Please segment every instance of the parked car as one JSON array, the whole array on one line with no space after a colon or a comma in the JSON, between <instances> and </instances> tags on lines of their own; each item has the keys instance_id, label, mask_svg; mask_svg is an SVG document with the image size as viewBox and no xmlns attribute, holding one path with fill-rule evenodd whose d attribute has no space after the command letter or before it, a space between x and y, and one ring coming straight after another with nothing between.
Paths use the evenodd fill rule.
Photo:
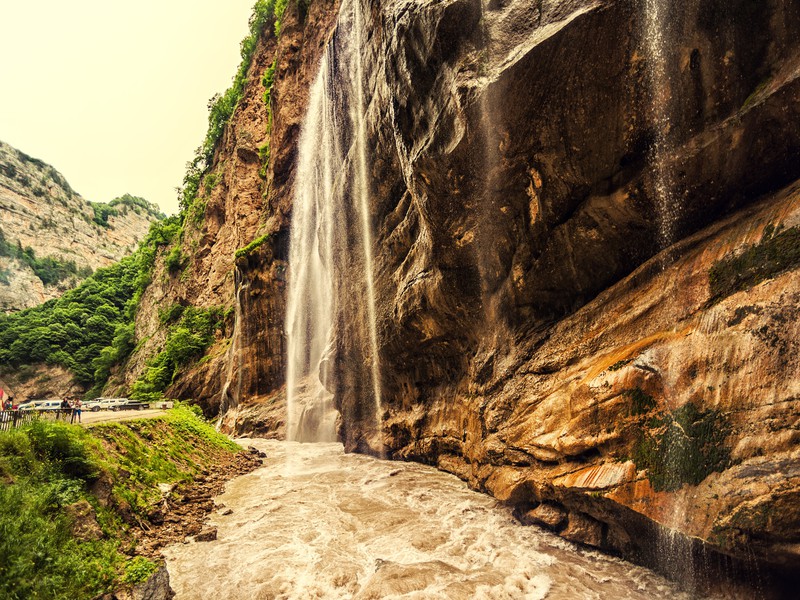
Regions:
<instances>
[{"instance_id":1,"label":"parked car","mask_svg":"<svg viewBox=\"0 0 800 600\"><path fill-rule=\"evenodd\" d=\"M51 399L42 402L37 408L37 410L45 410L50 411L61 410L61 405L62 401L57 399Z\"/></svg>"},{"instance_id":2,"label":"parked car","mask_svg":"<svg viewBox=\"0 0 800 600\"><path fill-rule=\"evenodd\" d=\"M117 410L139 410L146 409L150 407L149 403L130 400L127 402L119 406Z\"/></svg>"},{"instance_id":3,"label":"parked car","mask_svg":"<svg viewBox=\"0 0 800 600\"><path fill-rule=\"evenodd\" d=\"M122 406L129 402L129 398L97 398L101 410L110 410L114 411L119 409Z\"/></svg>"},{"instance_id":4,"label":"parked car","mask_svg":"<svg viewBox=\"0 0 800 600\"><path fill-rule=\"evenodd\" d=\"M104 398L102 399L98 399L100 402L100 408L114 411L121 410L138 410L144 408L148 408L149 404L124 398Z\"/></svg>"},{"instance_id":5,"label":"parked car","mask_svg":"<svg viewBox=\"0 0 800 600\"><path fill-rule=\"evenodd\" d=\"M49 399L47 400L40 400L27 402L20 405L18 410L59 410L61 407L61 400L55 399Z\"/></svg>"},{"instance_id":6,"label":"parked car","mask_svg":"<svg viewBox=\"0 0 800 600\"><path fill-rule=\"evenodd\" d=\"M88 401L82 403L82 410L95 412L99 411L103 408L100 401L100 398L96 398L96 399Z\"/></svg>"}]
</instances>

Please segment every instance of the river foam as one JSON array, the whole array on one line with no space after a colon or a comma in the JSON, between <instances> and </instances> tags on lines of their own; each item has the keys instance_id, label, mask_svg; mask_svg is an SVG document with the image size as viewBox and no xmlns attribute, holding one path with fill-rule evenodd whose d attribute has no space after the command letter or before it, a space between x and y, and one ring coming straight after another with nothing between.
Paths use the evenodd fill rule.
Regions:
<instances>
[{"instance_id":1,"label":"river foam","mask_svg":"<svg viewBox=\"0 0 800 600\"><path fill-rule=\"evenodd\" d=\"M538 600L690 598L673 584L641 567L572 545L542 529L520 526L507 510L490 497L470 490L457 478L424 465L384 461L361 455L343 453L341 444L306 444L259 440L247 440L268 454L264 467L230 482L217 501L233 511L228 516L217 512L210 521L219 528L217 541L171 546L166 553L171 583L179 599L312 599L525 599Z\"/></svg>"}]
</instances>

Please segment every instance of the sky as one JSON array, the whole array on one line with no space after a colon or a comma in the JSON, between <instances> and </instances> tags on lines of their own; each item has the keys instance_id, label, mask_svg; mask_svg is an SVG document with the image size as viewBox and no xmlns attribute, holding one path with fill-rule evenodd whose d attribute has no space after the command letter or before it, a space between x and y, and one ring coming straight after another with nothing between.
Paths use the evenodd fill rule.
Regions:
<instances>
[{"instance_id":1,"label":"sky","mask_svg":"<svg viewBox=\"0 0 800 600\"><path fill-rule=\"evenodd\" d=\"M74 190L90 201L106 202L127 192L158 204L168 215L178 211L176 188L181 185L186 165L206 135L209 98L228 89L240 61L239 42L248 34L248 19L255 0L0 0L0 140L50 164L64 175Z\"/></svg>"}]
</instances>

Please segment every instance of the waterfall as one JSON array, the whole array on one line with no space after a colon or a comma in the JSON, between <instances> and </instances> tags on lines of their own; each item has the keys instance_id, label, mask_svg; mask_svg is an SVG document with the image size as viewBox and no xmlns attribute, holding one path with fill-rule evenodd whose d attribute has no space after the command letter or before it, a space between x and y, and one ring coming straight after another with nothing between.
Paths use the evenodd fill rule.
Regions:
<instances>
[{"instance_id":1,"label":"waterfall","mask_svg":"<svg viewBox=\"0 0 800 600\"><path fill-rule=\"evenodd\" d=\"M249 287L249 282L243 282L238 267L235 272L234 328L226 359L226 378L220 394L219 426L224 415L237 408L241 399L242 372L241 363L241 343L243 311L242 306L242 295ZM237 376L233 391L230 387L234 382L234 372Z\"/></svg>"},{"instance_id":2,"label":"waterfall","mask_svg":"<svg viewBox=\"0 0 800 600\"><path fill-rule=\"evenodd\" d=\"M668 154L670 149L671 121L671 92L667 70L668 19L666 13L666 0L644 0L644 14L643 33L647 66L647 79L649 103L648 111L649 123L653 133L653 137L649 153L649 160L652 171L652 184L658 227L658 241L660 249L664 249L675 242L676 230L682 208L673 192L673 175L668 164Z\"/></svg>"},{"instance_id":3,"label":"waterfall","mask_svg":"<svg viewBox=\"0 0 800 600\"><path fill-rule=\"evenodd\" d=\"M658 226L658 246L660 250L666 250L677 241L678 229L683 206L674 192L675 180L669 161L669 154L673 148L672 131L672 92L668 70L668 51L672 46L668 0L644 0L643 28L644 48L647 63L648 107L649 125L653 133L653 137L648 158L652 172L652 191ZM671 498L672 506L664 511L662 525L658 530L656 548L661 569L672 577L682 580L690 589L695 586L696 577L692 543L678 532L686 518L685 500L677 493ZM675 468L687 459L681 446L671 445L667 454L667 462ZM662 258L662 268L666 268L671 260L668 254Z\"/></svg>"},{"instance_id":4,"label":"waterfall","mask_svg":"<svg viewBox=\"0 0 800 600\"><path fill-rule=\"evenodd\" d=\"M362 11L361 0L353 0L354 14L355 50L353 56L355 64L355 81L356 101L352 107L352 118L357 125L356 141L358 161L358 186L359 208L361 219L362 245L366 286L370 351L371 355L370 366L373 387L372 388L376 423L379 431L381 419L381 393L378 349L373 266L373 251L369 202L370 192L367 169L366 130L366 108L363 96L364 75L361 52L362 48L362 33L366 28Z\"/></svg>"},{"instance_id":5,"label":"waterfall","mask_svg":"<svg viewBox=\"0 0 800 600\"><path fill-rule=\"evenodd\" d=\"M364 22L359 0L342 3L336 32L325 50L318 74L311 89L308 110L301 131L290 243L286 331L288 339L287 364L287 439L298 441L331 441L336 439L337 413L333 404L335 389L346 389L371 398L358 398L374 428L379 429L381 396L373 268L373 260L364 93L364 72L360 51ZM361 355L354 361L340 355L343 346ZM365 377L372 383L366 389L347 384ZM342 372L357 368L354 362L362 366L365 372Z\"/></svg>"}]
</instances>

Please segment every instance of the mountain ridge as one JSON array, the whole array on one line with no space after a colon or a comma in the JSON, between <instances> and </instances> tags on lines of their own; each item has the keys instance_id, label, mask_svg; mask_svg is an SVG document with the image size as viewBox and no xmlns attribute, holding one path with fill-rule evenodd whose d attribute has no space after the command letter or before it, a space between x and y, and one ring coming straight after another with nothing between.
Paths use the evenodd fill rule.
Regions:
<instances>
[{"instance_id":1,"label":"mountain ridge","mask_svg":"<svg viewBox=\"0 0 800 600\"><path fill-rule=\"evenodd\" d=\"M74 191L64 176L52 166L0 141L0 282L0 311L10 312L32 307L59 296L68 289L72 289L89 274L98 268L109 266L132 252L154 222L164 218L163 213L154 205L141 198L125 194L107 203L89 202Z\"/></svg>"}]
</instances>

